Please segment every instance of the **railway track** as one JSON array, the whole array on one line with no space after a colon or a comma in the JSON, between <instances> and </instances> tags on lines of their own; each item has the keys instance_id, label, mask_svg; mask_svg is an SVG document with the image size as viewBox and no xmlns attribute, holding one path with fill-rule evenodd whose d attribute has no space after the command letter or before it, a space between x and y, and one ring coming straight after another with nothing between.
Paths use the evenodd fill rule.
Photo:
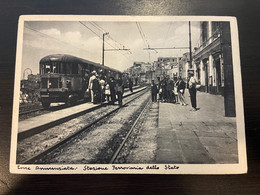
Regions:
<instances>
[{"instance_id":1,"label":"railway track","mask_svg":"<svg viewBox=\"0 0 260 195\"><path fill-rule=\"evenodd\" d=\"M78 135L84 131L88 131L88 129L96 124L100 121L104 119L121 109L121 107L118 107L108 112L100 117L96 119L90 123L86 124L85 126L74 132L68 136L64 138L52 145L48 147L43 151L40 152L35 155L19 163L21 164L33 164L41 159L45 156L53 151L59 147L63 145L73 139ZM122 107L124 107L134 101L141 96L147 92L147 88L146 90L141 90L135 97L124 103Z\"/></svg>"},{"instance_id":2,"label":"railway track","mask_svg":"<svg viewBox=\"0 0 260 195\"><path fill-rule=\"evenodd\" d=\"M55 111L66 108L67 107L69 106L65 104L61 104L63 105L59 105L51 107L47 109L46 109L42 107L34 109L24 110L26 111L20 111L19 113L19 117L23 117L28 118L33 116L30 116L32 114L38 112L46 111L49 112ZM78 105L85 103L86 103L85 101L81 100L76 103L70 106L70 107ZM135 89L133 90L140 88L138 87L140 86L132 88ZM128 92L129 90L130 89L126 89L125 92ZM22 106L23 109L27 108L25 107L27 106ZM27 114L29 117L26 117ZM42 113L37 114L39 115Z\"/></svg>"},{"instance_id":3,"label":"railway track","mask_svg":"<svg viewBox=\"0 0 260 195\"><path fill-rule=\"evenodd\" d=\"M43 108L40 108L31 110L25 111L23 111L19 112L19 116L21 116L29 114L40 111L43 111L45 109Z\"/></svg>"},{"instance_id":4,"label":"railway track","mask_svg":"<svg viewBox=\"0 0 260 195\"><path fill-rule=\"evenodd\" d=\"M53 118L57 118L55 120L51 120L44 122L39 122L42 120L46 121L45 120L46 117L48 118L48 116L45 117L44 118L40 117L40 119L38 116L37 120L40 120L38 123L38 121L34 121L34 123L30 120L29 122L23 121L20 127L21 129L18 134L18 140L20 141L27 138L39 133L46 131L46 130L58 125L59 125L73 119L81 116L85 114L96 110L109 104L106 103L104 104L98 104L95 106L88 109L85 109L85 107L79 111L80 110L76 110L73 114L66 114L65 116L61 115L63 117L57 117L59 118L55 117L60 115L58 114L52 115ZM126 98L135 94L145 89L145 87L141 88L139 88L135 90L135 92L124 95L124 98ZM57 110L58 111L63 109L57 109ZM66 113L70 112L68 111L66 111ZM32 119L32 120L36 120L35 119L36 118ZM47 112L46 114L49 113L51 112ZM29 124L30 124L30 126L26 125ZM73 107L72 105L71 109ZM57 111L55 110L53 110L53 111Z\"/></svg>"},{"instance_id":5,"label":"railway track","mask_svg":"<svg viewBox=\"0 0 260 195\"><path fill-rule=\"evenodd\" d=\"M140 119L143 115L146 110L150 105L151 104L151 100L149 99L146 104L145 106L139 114L135 121L134 122L132 126L129 130L127 134L124 138L123 140L111 158L111 161L110 159L109 164L113 164L116 160L120 153L126 143L128 139L131 135L136 126Z\"/></svg>"}]
</instances>

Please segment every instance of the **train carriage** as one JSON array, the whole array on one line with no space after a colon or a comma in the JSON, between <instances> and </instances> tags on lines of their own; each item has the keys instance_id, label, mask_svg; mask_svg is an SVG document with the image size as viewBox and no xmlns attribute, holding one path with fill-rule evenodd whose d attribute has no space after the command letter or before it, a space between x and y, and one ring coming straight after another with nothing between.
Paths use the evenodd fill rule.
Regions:
<instances>
[{"instance_id":1,"label":"train carriage","mask_svg":"<svg viewBox=\"0 0 260 195\"><path fill-rule=\"evenodd\" d=\"M64 102L70 104L75 102L80 99L83 99L86 90L88 86L88 83L91 72L95 70L97 73L107 77L108 78L111 76L116 77L122 73L115 69L110 68L84 59L69 55L63 54L54 54L42 58L39 65L41 78L40 87L40 97L42 104L42 106L46 108L50 106L50 103L59 102Z\"/></svg>"}]
</instances>

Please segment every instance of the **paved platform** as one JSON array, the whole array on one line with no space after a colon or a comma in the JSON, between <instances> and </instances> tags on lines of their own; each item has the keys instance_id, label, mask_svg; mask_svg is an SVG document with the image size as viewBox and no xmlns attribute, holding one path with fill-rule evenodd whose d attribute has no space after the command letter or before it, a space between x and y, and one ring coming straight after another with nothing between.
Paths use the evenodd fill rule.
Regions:
<instances>
[{"instance_id":1,"label":"paved platform","mask_svg":"<svg viewBox=\"0 0 260 195\"><path fill-rule=\"evenodd\" d=\"M199 110L197 111L191 111L190 101L188 92L186 90L186 103L190 104L187 106L181 106L180 104L164 103L159 103L159 121L157 135L157 142L156 163L178 163L193 164L230 163L238 163L236 127L236 117L224 117L224 98L219 95L213 95L202 92L197 92L197 103Z\"/></svg>"},{"instance_id":2,"label":"paved platform","mask_svg":"<svg viewBox=\"0 0 260 195\"><path fill-rule=\"evenodd\" d=\"M34 117L21 121L19 121L18 126L18 133L20 134L25 132L32 131L39 128L39 127L43 127L47 125L51 125L52 122L55 123L66 118L70 118L71 116L79 114L88 110L90 110L100 106L100 104L86 103L85 103L75 106L74 106L56 111L46 114L41 115ZM136 89L132 92L137 92L142 90L147 87L142 87L140 88ZM130 91L126 91L123 96L127 96L132 93Z\"/></svg>"}]
</instances>

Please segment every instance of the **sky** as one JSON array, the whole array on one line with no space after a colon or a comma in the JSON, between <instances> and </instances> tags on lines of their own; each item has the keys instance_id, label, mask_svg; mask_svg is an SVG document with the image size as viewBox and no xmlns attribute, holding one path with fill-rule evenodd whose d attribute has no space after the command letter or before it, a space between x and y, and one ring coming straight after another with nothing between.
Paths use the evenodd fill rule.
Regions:
<instances>
[{"instance_id":1,"label":"sky","mask_svg":"<svg viewBox=\"0 0 260 195\"><path fill-rule=\"evenodd\" d=\"M171 22L167 21L163 22L126 22L128 21L112 22L70 21L26 21L24 24L23 47L22 52L22 75L26 68L30 68L33 74L39 74L39 62L41 58L51 54L68 54L102 64L102 34L108 32L109 34L105 36L105 50L114 49L114 51L105 51L104 64L109 67L114 68L118 70L123 71L132 66L134 62L150 62L157 61L157 57L181 57L184 53L190 51L187 49L171 49L143 50L148 47L153 48L185 47L189 47L189 29L188 22ZM191 32L192 48L198 46L200 35L199 22L191 22ZM30 72L26 71L24 76ZM123 48L128 50L118 50Z\"/></svg>"}]
</instances>

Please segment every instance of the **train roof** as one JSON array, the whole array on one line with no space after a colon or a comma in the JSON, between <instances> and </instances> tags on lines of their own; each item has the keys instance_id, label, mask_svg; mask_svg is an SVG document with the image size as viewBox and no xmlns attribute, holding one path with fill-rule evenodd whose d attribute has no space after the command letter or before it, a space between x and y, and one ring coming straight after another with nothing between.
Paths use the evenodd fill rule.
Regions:
<instances>
[{"instance_id":1,"label":"train roof","mask_svg":"<svg viewBox=\"0 0 260 195\"><path fill-rule=\"evenodd\" d=\"M111 70L117 72L121 72L117 70L106 66L100 65L102 64L97 63L87 60L81 58L66 54L53 54L44 57L40 60L40 64L52 61L63 62L78 63L91 64L97 67Z\"/></svg>"}]
</instances>

